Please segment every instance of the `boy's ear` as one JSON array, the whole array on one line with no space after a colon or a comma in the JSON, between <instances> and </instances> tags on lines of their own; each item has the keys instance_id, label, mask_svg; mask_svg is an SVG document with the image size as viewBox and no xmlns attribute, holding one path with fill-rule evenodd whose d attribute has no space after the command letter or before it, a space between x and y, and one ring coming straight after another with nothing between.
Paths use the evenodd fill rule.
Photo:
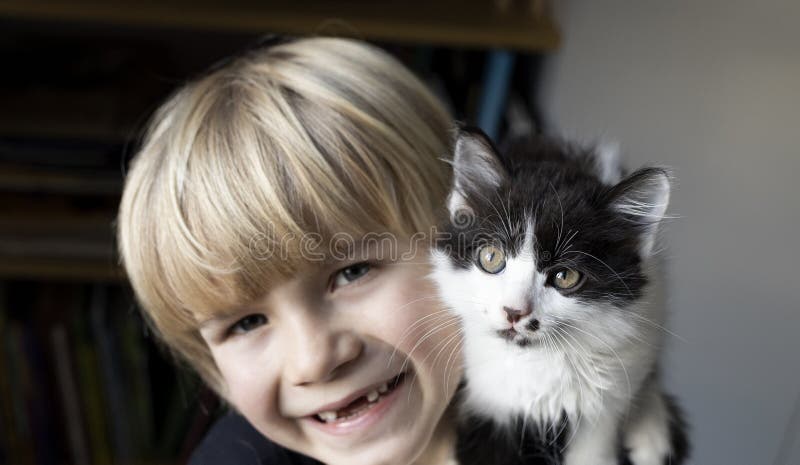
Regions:
<instances>
[{"instance_id":1,"label":"boy's ear","mask_svg":"<svg viewBox=\"0 0 800 465\"><path fill-rule=\"evenodd\" d=\"M664 216L669 203L670 191L670 179L669 172L663 168L643 168L633 173L621 181L609 191L610 207L635 224L640 228L640 242L639 249L640 255L644 258L652 255L658 227Z\"/></svg>"},{"instance_id":2,"label":"boy's ear","mask_svg":"<svg viewBox=\"0 0 800 465\"><path fill-rule=\"evenodd\" d=\"M468 200L471 195L485 196L490 192L498 188L508 180L508 174L502 163L496 150L487 136L480 129L461 127L458 132L455 144L453 163L453 183L450 195L448 199L448 207L451 217L461 210L469 209Z\"/></svg>"}]
</instances>

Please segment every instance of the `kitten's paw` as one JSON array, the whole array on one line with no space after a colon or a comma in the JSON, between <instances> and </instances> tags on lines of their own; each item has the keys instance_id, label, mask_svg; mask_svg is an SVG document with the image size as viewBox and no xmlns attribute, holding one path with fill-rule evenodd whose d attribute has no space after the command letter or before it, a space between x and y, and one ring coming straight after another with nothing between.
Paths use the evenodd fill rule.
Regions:
<instances>
[{"instance_id":1,"label":"kitten's paw","mask_svg":"<svg viewBox=\"0 0 800 465\"><path fill-rule=\"evenodd\" d=\"M659 394L654 394L651 399L650 408L643 412L634 423L630 424L625 434L624 444L631 465L678 465L683 463L688 454L688 443L685 423L682 418L682 414L676 404L668 398Z\"/></svg>"},{"instance_id":2,"label":"kitten's paw","mask_svg":"<svg viewBox=\"0 0 800 465\"><path fill-rule=\"evenodd\" d=\"M643 415L627 432L625 436L625 447L628 452L629 459L632 465L665 465L667 457L670 453L670 436L666 412L658 402L658 408L650 410L647 415Z\"/></svg>"},{"instance_id":3,"label":"kitten's paw","mask_svg":"<svg viewBox=\"0 0 800 465\"><path fill-rule=\"evenodd\" d=\"M664 465L669 462L665 461L670 453L670 445L669 434L664 425L649 424L630 433L627 438L626 444L629 459L632 465Z\"/></svg>"}]
</instances>

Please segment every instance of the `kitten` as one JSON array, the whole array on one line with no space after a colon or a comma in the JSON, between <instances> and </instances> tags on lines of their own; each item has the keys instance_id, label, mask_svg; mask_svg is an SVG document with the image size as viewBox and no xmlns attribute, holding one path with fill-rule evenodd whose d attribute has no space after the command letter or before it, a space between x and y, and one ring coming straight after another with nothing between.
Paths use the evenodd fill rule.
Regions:
<instances>
[{"instance_id":1,"label":"kitten","mask_svg":"<svg viewBox=\"0 0 800 465\"><path fill-rule=\"evenodd\" d=\"M656 233L669 201L670 183L666 170L646 167L625 177L611 150L593 152L573 149L556 142L533 137L516 144L501 158L487 138L477 130L461 130L455 145L453 187L447 202L451 219L433 250L433 278L446 305L460 318L464 333L464 381L460 394L467 421L461 433L472 437L460 453L460 464L529 463L536 457L567 465L661 465L682 463L688 451L683 422L677 407L662 391L658 380L658 358L664 335L663 285L656 248ZM538 436L538 443L510 441L505 447L487 447L485 434L492 435L505 430L507 440L519 434Z\"/></svg>"}]
</instances>

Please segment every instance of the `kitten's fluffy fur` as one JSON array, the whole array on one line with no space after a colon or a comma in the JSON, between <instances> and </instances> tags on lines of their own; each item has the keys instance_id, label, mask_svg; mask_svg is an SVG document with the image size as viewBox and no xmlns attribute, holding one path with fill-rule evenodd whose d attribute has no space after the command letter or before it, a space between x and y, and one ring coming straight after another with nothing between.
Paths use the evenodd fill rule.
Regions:
<instances>
[{"instance_id":1,"label":"kitten's fluffy fur","mask_svg":"<svg viewBox=\"0 0 800 465\"><path fill-rule=\"evenodd\" d=\"M464 331L465 383L460 393L467 422L461 432L472 440L460 454L461 464L530 463L536 455L569 465L615 465L629 460L634 465L678 464L685 458L687 447L678 408L660 390L657 369L659 352L665 332L662 282L655 248L657 231L669 201L670 185L666 170L648 167L624 177L613 150L582 151L534 136L518 143L501 158L489 141L477 130L463 130L458 137L453 163L454 181L448 204L451 219L433 253L433 277L445 302L461 319ZM501 250L504 267L497 273L488 272L477 263L482 246L489 244ZM532 446L530 440L494 448L481 437L500 430L506 439L522 434L538 436L539 443ZM580 276L581 281L571 289L560 289L553 283L566 283L555 274L568 269L561 277Z\"/></svg>"}]
</instances>

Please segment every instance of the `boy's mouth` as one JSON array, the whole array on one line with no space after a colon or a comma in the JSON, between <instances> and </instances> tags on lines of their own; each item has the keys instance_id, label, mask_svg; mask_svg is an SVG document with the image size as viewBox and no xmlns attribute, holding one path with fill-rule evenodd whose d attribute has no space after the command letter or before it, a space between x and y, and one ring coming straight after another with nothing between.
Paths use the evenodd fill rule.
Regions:
<instances>
[{"instance_id":1,"label":"boy's mouth","mask_svg":"<svg viewBox=\"0 0 800 465\"><path fill-rule=\"evenodd\" d=\"M406 373L402 373L372 389L368 392L355 399L345 406L335 410L320 411L312 417L320 422L328 424L347 421L356 418L364 413L380 402L381 399L395 390L402 382Z\"/></svg>"}]
</instances>

